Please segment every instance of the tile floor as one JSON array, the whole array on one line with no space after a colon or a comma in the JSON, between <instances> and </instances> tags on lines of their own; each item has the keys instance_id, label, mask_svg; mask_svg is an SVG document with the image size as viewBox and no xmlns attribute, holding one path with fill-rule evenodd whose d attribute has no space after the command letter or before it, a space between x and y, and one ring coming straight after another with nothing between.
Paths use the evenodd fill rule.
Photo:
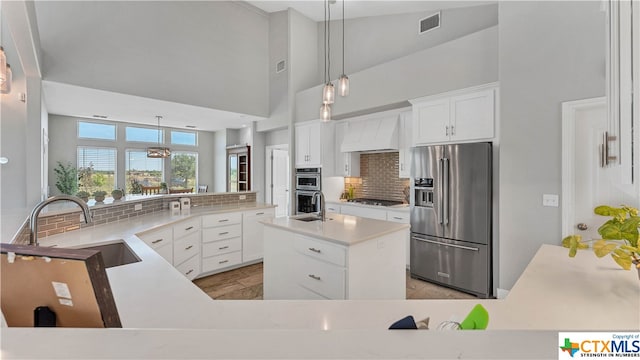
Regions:
<instances>
[{"instance_id":1,"label":"tile floor","mask_svg":"<svg viewBox=\"0 0 640 360\"><path fill-rule=\"evenodd\" d=\"M229 300L261 300L263 297L263 289L262 285L263 273L263 267L261 263L251 265L236 269L194 280L194 283L212 298L218 300L228 299ZM411 278L407 271L406 282L406 299L472 299L476 297L465 293L419 280Z\"/></svg>"}]
</instances>

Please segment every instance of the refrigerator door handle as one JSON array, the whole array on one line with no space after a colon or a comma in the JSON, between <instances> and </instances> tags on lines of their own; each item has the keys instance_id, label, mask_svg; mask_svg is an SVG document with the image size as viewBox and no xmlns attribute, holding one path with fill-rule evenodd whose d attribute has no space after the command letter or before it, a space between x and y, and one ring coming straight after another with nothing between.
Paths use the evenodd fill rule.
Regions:
<instances>
[{"instance_id":1,"label":"refrigerator door handle","mask_svg":"<svg viewBox=\"0 0 640 360\"><path fill-rule=\"evenodd\" d=\"M442 190L443 186L443 170L444 166L443 163L443 159L439 159L438 164L438 190L437 192L438 208L436 213L438 224L443 224L443 216L444 218L443 209L443 202L444 200L442 194L443 194Z\"/></svg>"},{"instance_id":2,"label":"refrigerator door handle","mask_svg":"<svg viewBox=\"0 0 640 360\"><path fill-rule=\"evenodd\" d=\"M442 159L443 163L442 175L443 181L442 191L443 193L443 207L442 205L444 224L445 226L449 224L449 159L447 158Z\"/></svg>"},{"instance_id":3,"label":"refrigerator door handle","mask_svg":"<svg viewBox=\"0 0 640 360\"><path fill-rule=\"evenodd\" d=\"M477 251L479 251L479 248L465 246L453 244L450 244L442 242L431 240L421 238L414 235L412 238L418 241L426 242L444 246L458 248L466 250Z\"/></svg>"}]
</instances>

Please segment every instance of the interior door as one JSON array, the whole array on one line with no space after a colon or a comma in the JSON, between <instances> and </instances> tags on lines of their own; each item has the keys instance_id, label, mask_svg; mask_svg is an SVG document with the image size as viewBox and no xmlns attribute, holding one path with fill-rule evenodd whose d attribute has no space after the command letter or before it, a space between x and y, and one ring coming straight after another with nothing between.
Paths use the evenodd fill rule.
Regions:
<instances>
[{"instance_id":1,"label":"interior door","mask_svg":"<svg viewBox=\"0 0 640 360\"><path fill-rule=\"evenodd\" d=\"M289 163L288 150L274 149L272 153L272 204L277 205L275 216L280 217L287 216L288 210L289 188L288 181L290 177L288 163Z\"/></svg>"}]
</instances>

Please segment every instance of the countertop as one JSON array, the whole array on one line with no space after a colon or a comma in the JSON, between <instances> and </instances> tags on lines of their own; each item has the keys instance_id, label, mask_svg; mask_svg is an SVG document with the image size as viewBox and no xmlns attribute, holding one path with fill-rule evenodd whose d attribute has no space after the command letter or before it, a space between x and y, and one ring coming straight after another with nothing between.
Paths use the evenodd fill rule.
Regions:
<instances>
[{"instance_id":1,"label":"countertop","mask_svg":"<svg viewBox=\"0 0 640 360\"><path fill-rule=\"evenodd\" d=\"M396 211L409 212L410 208L410 204L403 204L388 206L373 205L369 205L351 202L344 200L329 200L325 202L328 204L336 204L342 206L354 206L358 207L378 209L385 210L391 210Z\"/></svg>"},{"instance_id":2,"label":"countertop","mask_svg":"<svg viewBox=\"0 0 640 360\"><path fill-rule=\"evenodd\" d=\"M311 236L342 245L347 246L372 239L401 230L408 230L410 226L406 224L365 218L354 216L331 213L326 213L326 221L313 221L307 222L296 220L296 218L311 216L307 215L277 218L262 221L263 225L283 229L297 233Z\"/></svg>"}]
</instances>

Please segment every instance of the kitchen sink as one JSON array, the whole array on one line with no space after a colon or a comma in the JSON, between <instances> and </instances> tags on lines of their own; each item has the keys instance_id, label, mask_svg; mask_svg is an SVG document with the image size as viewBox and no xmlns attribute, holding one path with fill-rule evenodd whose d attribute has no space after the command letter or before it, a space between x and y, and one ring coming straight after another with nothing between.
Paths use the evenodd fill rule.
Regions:
<instances>
[{"instance_id":1,"label":"kitchen sink","mask_svg":"<svg viewBox=\"0 0 640 360\"><path fill-rule=\"evenodd\" d=\"M105 268L109 268L129 264L142 261L128 246L124 241L120 241L107 244L84 247L82 249L101 251L105 267Z\"/></svg>"},{"instance_id":2,"label":"kitchen sink","mask_svg":"<svg viewBox=\"0 0 640 360\"><path fill-rule=\"evenodd\" d=\"M320 221L321 219L320 217L314 216L306 216L308 217L295 218L295 220L306 222L316 221ZM326 218L325 221L334 220L331 218Z\"/></svg>"}]
</instances>

